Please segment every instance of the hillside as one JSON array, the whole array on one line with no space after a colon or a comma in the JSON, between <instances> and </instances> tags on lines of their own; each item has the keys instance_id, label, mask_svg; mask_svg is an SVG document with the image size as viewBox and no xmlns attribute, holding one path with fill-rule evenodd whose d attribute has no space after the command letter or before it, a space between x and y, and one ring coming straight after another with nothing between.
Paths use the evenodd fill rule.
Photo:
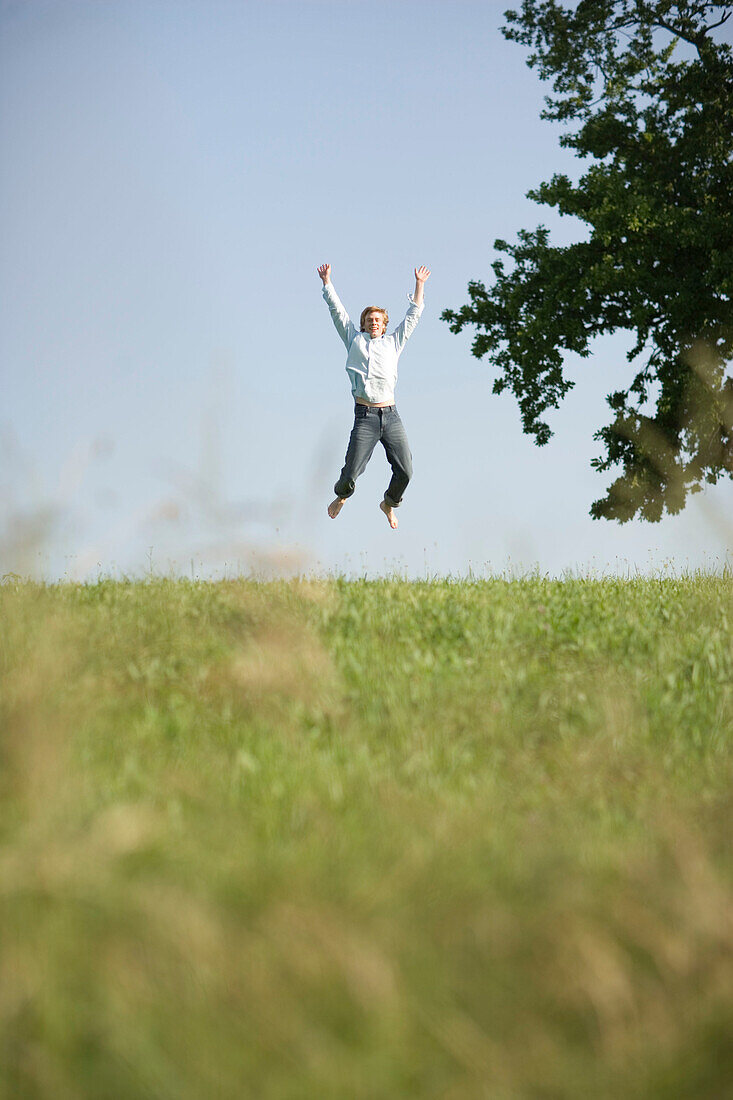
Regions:
<instances>
[{"instance_id":1,"label":"hillside","mask_svg":"<svg viewBox=\"0 0 733 1100\"><path fill-rule=\"evenodd\" d=\"M127 582L49 586L9 582L0 587L1 726L0 1097L304 1100L585 1098L700 1098L731 1096L733 1004L732 915L733 579L697 574L683 578L447 581Z\"/></svg>"}]
</instances>

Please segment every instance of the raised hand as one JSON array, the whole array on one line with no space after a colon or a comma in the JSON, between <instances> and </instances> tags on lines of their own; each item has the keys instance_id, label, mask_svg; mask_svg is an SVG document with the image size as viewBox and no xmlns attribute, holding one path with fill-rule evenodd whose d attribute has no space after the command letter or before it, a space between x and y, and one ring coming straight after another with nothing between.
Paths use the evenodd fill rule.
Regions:
<instances>
[{"instance_id":1,"label":"raised hand","mask_svg":"<svg viewBox=\"0 0 733 1100\"><path fill-rule=\"evenodd\" d=\"M415 278L415 290L413 298L416 305L421 306L423 302L423 296L424 284L430 275L430 270L424 265L414 270Z\"/></svg>"},{"instance_id":2,"label":"raised hand","mask_svg":"<svg viewBox=\"0 0 733 1100\"><path fill-rule=\"evenodd\" d=\"M319 275L324 285L327 285L330 281L331 265L327 263L320 265L317 269L318 275Z\"/></svg>"}]
</instances>

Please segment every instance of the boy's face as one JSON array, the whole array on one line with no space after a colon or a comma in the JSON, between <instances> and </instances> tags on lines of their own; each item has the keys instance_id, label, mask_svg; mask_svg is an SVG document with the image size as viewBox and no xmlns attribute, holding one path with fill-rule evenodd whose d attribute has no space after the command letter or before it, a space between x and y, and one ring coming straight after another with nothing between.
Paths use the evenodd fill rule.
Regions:
<instances>
[{"instance_id":1,"label":"boy's face","mask_svg":"<svg viewBox=\"0 0 733 1100\"><path fill-rule=\"evenodd\" d=\"M364 323L366 333L372 338L380 336L384 333L385 321L384 316L380 311L372 310L366 316Z\"/></svg>"}]
</instances>

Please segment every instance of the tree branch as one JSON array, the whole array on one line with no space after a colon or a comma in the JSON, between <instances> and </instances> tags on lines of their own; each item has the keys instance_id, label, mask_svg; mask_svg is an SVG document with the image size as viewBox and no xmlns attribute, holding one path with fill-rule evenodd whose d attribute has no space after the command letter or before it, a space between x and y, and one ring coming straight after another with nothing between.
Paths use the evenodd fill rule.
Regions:
<instances>
[{"instance_id":1,"label":"tree branch","mask_svg":"<svg viewBox=\"0 0 733 1100\"><path fill-rule=\"evenodd\" d=\"M705 26L696 34L686 32L672 22L660 17L656 18L653 25L657 26L668 31L676 37L694 46L702 60L703 55L702 44L708 37L709 32L726 23L731 14L731 10L727 10L718 22Z\"/></svg>"}]
</instances>

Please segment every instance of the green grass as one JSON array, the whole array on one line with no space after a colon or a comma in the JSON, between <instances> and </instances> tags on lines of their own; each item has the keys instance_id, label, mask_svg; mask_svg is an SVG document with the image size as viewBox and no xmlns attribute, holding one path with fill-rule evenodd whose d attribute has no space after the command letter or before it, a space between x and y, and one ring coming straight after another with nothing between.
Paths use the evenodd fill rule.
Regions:
<instances>
[{"instance_id":1,"label":"green grass","mask_svg":"<svg viewBox=\"0 0 733 1100\"><path fill-rule=\"evenodd\" d=\"M588 1098L720 1098L733 1095L733 933L731 887L733 680L733 580L697 575L636 580L334 581L197 583L166 580L49 586L10 582L0 587L1 760L0 797L0 1096L5 1097L305 1100Z\"/></svg>"}]
</instances>

